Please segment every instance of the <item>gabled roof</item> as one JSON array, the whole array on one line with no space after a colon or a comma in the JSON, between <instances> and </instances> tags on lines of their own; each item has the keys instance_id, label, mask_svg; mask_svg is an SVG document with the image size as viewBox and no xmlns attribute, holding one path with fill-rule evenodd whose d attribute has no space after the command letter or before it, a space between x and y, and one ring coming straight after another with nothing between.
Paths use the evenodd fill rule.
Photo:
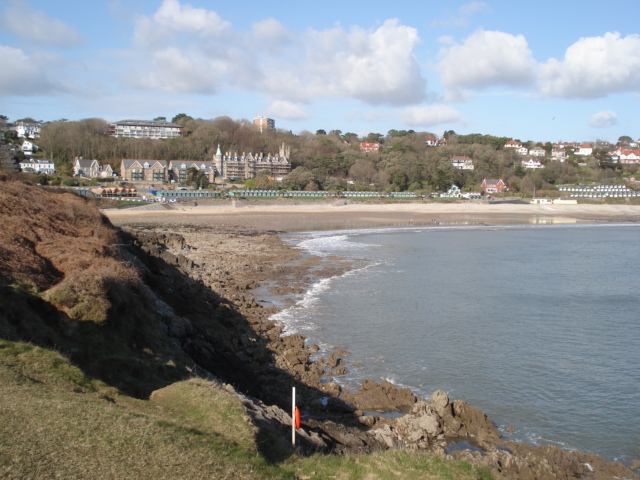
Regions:
<instances>
[{"instance_id":1,"label":"gabled roof","mask_svg":"<svg viewBox=\"0 0 640 480\"><path fill-rule=\"evenodd\" d=\"M80 158L76 158L74 161L74 165L76 164L80 166L82 168L91 168L94 163L98 164L97 160L84 159Z\"/></svg>"},{"instance_id":2,"label":"gabled roof","mask_svg":"<svg viewBox=\"0 0 640 480\"><path fill-rule=\"evenodd\" d=\"M176 170L183 170L193 168L200 170L210 170L214 168L213 161L204 161L182 160L171 160L169 163L169 168Z\"/></svg>"},{"instance_id":3,"label":"gabled roof","mask_svg":"<svg viewBox=\"0 0 640 480\"><path fill-rule=\"evenodd\" d=\"M164 160L142 159L122 159L122 165L126 169L132 168L136 163L140 168L144 168L145 163L148 164L148 168L153 168L157 165L165 169L167 168L167 162Z\"/></svg>"},{"instance_id":4,"label":"gabled roof","mask_svg":"<svg viewBox=\"0 0 640 480\"><path fill-rule=\"evenodd\" d=\"M501 179L485 179L487 178L483 179L482 185L491 186L496 186L501 183L504 184L504 181Z\"/></svg>"}]
</instances>

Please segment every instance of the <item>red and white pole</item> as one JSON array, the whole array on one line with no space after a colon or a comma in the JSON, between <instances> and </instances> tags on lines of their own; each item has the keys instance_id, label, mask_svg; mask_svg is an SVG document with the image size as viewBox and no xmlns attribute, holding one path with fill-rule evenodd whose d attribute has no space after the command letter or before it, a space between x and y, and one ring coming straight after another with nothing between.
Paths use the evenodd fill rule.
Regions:
<instances>
[{"instance_id":1,"label":"red and white pole","mask_svg":"<svg viewBox=\"0 0 640 480\"><path fill-rule=\"evenodd\" d=\"M292 386L292 410L291 414L292 426L292 445L296 446L295 445L295 441L296 419L296 388Z\"/></svg>"}]
</instances>

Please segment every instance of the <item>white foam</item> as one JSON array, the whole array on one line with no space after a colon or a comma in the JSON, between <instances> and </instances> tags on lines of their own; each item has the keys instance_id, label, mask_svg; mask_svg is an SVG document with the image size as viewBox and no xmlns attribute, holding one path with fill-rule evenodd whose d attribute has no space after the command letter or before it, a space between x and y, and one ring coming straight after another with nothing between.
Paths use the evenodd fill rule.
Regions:
<instances>
[{"instance_id":1,"label":"white foam","mask_svg":"<svg viewBox=\"0 0 640 480\"><path fill-rule=\"evenodd\" d=\"M343 234L343 235L322 236L311 238L309 238L298 243L297 247L306 251L307 253L320 256L325 256L328 254L363 250L371 247L374 245L358 243L351 241L352 236Z\"/></svg>"}]
</instances>

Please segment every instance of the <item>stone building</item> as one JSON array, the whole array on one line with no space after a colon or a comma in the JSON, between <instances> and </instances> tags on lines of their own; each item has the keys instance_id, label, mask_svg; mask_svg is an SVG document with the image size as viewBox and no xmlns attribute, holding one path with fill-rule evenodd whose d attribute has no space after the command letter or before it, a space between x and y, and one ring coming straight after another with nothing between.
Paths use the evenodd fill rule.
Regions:
<instances>
[{"instance_id":1,"label":"stone building","mask_svg":"<svg viewBox=\"0 0 640 480\"><path fill-rule=\"evenodd\" d=\"M267 170L274 179L280 180L290 173L291 169L290 156L290 148L283 143L280 149L278 156L260 154L244 153L242 155L227 153L223 155L219 145L213 159L216 170L216 175L225 179L250 179L255 177L259 171Z\"/></svg>"}]
</instances>

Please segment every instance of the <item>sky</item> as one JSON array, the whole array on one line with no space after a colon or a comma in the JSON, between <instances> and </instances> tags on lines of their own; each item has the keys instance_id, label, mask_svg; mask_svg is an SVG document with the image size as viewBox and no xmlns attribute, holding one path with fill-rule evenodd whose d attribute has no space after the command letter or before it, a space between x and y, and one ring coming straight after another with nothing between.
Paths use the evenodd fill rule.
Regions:
<instances>
[{"instance_id":1,"label":"sky","mask_svg":"<svg viewBox=\"0 0 640 480\"><path fill-rule=\"evenodd\" d=\"M432 132L439 136L450 129L459 134L479 133L527 141L576 142L603 140L615 143L620 136L640 137L640 2L636 0L600 0L370 1L352 0L313 2L289 1L135 0L0 0L0 113L13 121L27 117L45 121L101 118L106 120L172 118L180 112L204 120L226 115L236 120L265 116L274 119L277 127L294 133L338 130L364 136L371 132L385 135L390 129Z\"/></svg>"}]
</instances>

